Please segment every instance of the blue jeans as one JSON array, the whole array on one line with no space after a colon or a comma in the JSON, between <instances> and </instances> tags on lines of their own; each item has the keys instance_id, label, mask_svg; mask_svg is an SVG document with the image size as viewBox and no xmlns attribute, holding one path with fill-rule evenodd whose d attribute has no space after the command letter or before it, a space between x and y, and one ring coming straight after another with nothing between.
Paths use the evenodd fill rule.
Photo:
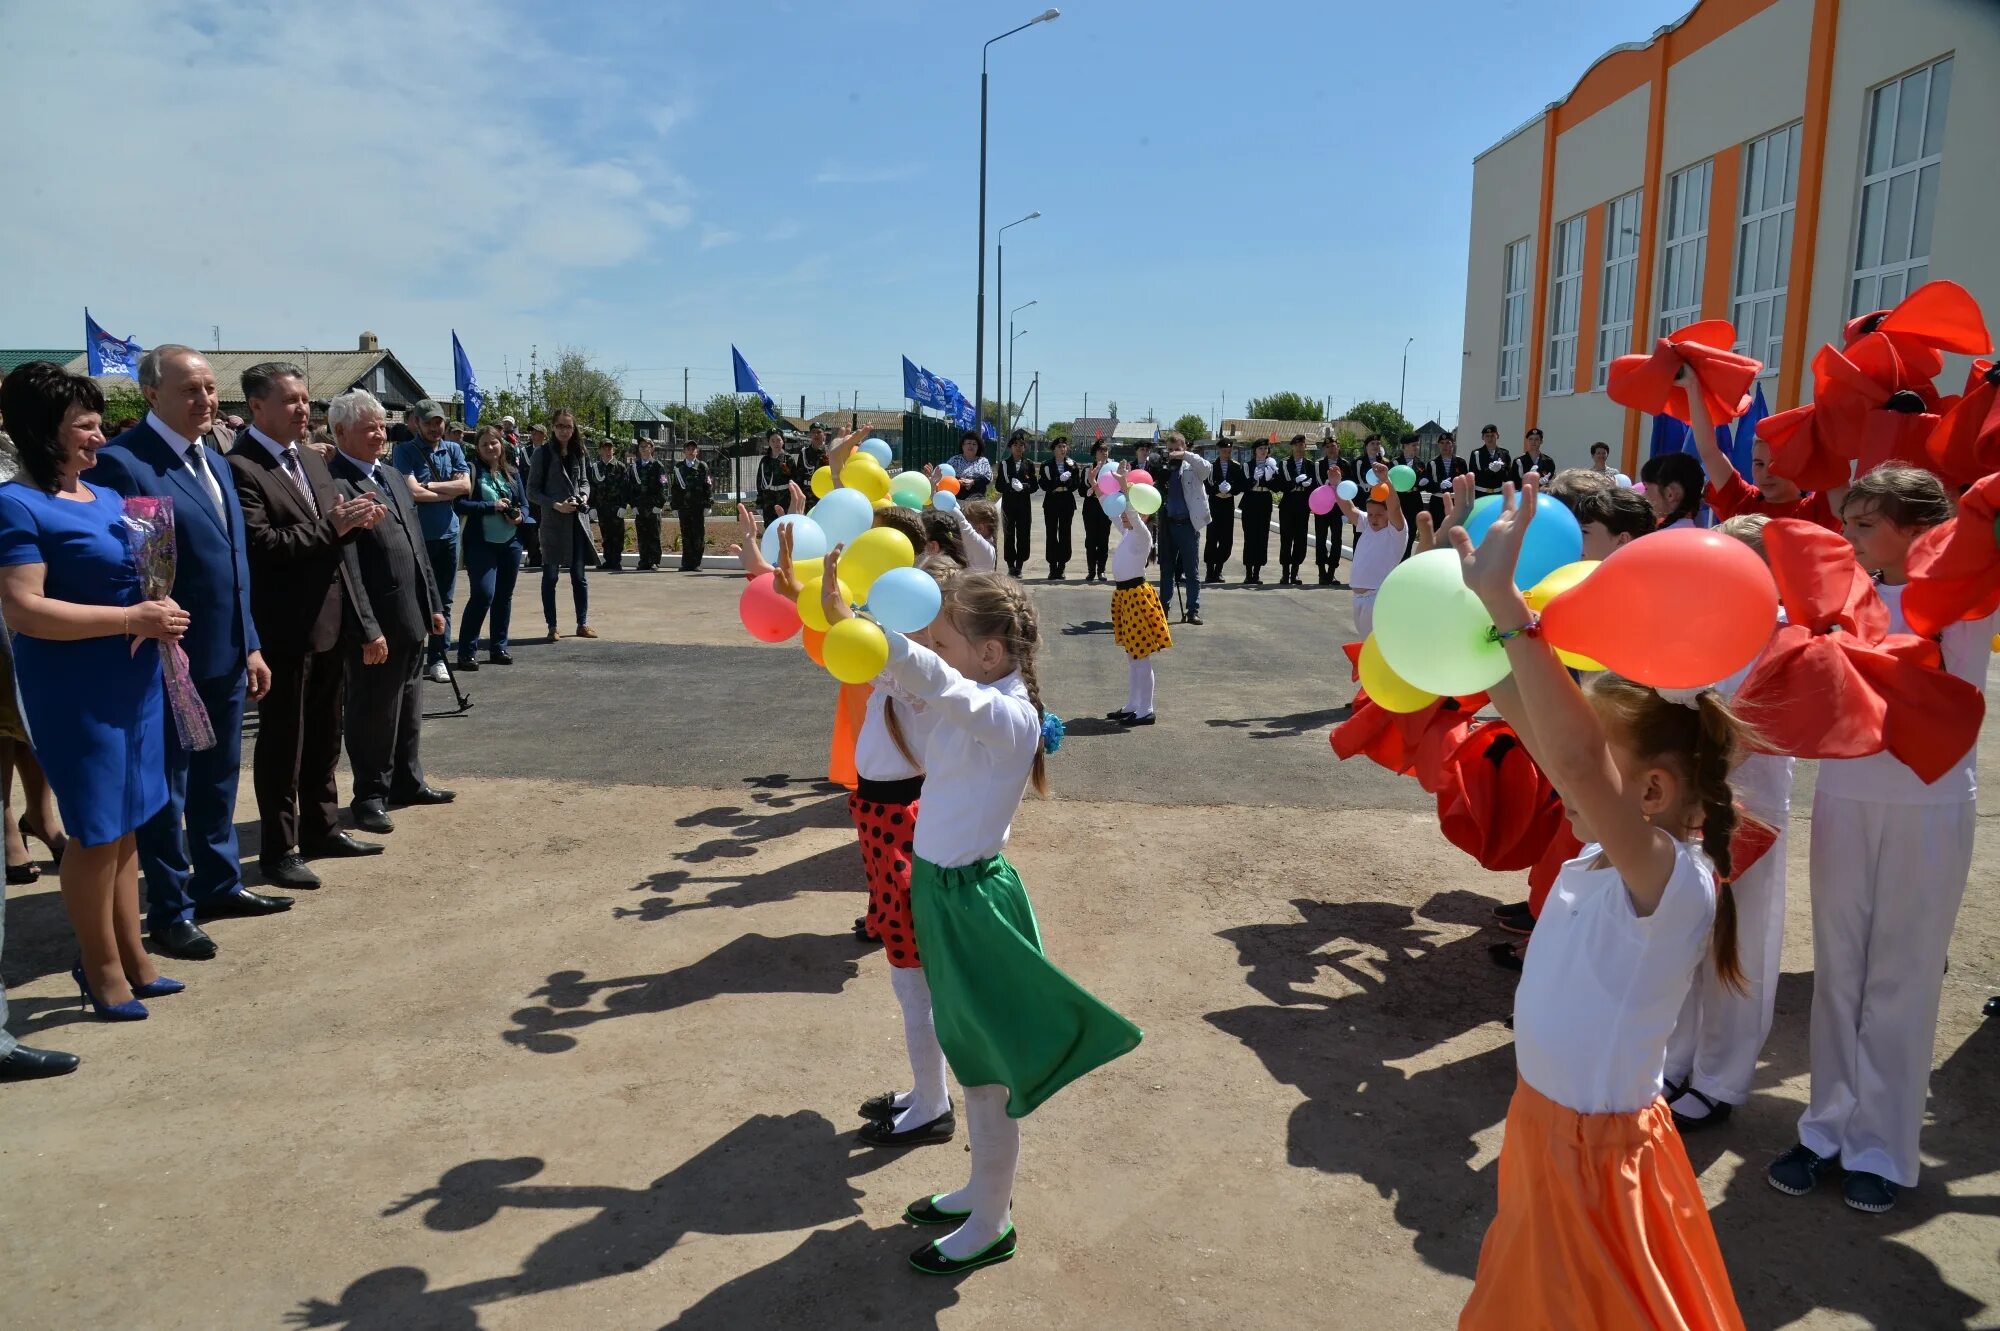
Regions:
<instances>
[{"instance_id":1,"label":"blue jeans","mask_svg":"<svg viewBox=\"0 0 2000 1331\"><path fill-rule=\"evenodd\" d=\"M1189 520L1169 518L1162 514L1160 520L1159 564L1160 568L1159 594L1163 607L1171 605L1177 580L1183 587L1184 613L1191 616L1198 613L1201 586L1199 561L1201 540L1200 534Z\"/></svg>"},{"instance_id":2,"label":"blue jeans","mask_svg":"<svg viewBox=\"0 0 2000 1331\"><path fill-rule=\"evenodd\" d=\"M452 537L440 540L427 540L425 543L444 617L446 633L430 635L426 664L444 661L450 646L449 635L452 605L457 571L459 536L455 533Z\"/></svg>"},{"instance_id":3,"label":"blue jeans","mask_svg":"<svg viewBox=\"0 0 2000 1331\"><path fill-rule=\"evenodd\" d=\"M518 538L505 543L494 543L484 540L476 531L468 533L464 552L469 584L468 602L460 625L457 648L460 660L470 660L477 649L480 629L490 610L492 627L487 649L493 653L504 652L508 648L512 598L523 553L522 544Z\"/></svg>"},{"instance_id":4,"label":"blue jeans","mask_svg":"<svg viewBox=\"0 0 2000 1331\"><path fill-rule=\"evenodd\" d=\"M543 536L542 599L546 622L551 631L557 627L556 586L561 574L560 565L568 564L577 627L588 624L587 564L592 556L588 540L579 523L571 522L570 550L560 551L560 538L554 530L545 530Z\"/></svg>"},{"instance_id":5,"label":"blue jeans","mask_svg":"<svg viewBox=\"0 0 2000 1331\"><path fill-rule=\"evenodd\" d=\"M146 882L149 927L155 930L192 919L197 903L241 888L239 843L234 820L239 780L246 677L241 670L231 676L194 682L218 741L209 749L192 753L181 746L170 708L164 725L168 798L162 809L136 830L136 849Z\"/></svg>"}]
</instances>

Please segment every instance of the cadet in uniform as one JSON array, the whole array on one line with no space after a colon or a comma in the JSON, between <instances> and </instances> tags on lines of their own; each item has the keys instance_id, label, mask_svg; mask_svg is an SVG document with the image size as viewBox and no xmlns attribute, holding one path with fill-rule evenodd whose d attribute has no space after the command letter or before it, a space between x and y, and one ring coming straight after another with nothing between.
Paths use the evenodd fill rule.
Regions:
<instances>
[{"instance_id":1,"label":"cadet in uniform","mask_svg":"<svg viewBox=\"0 0 2000 1331\"><path fill-rule=\"evenodd\" d=\"M713 483L707 465L701 461L697 444L691 437L683 443L683 457L672 472L670 493L673 507L679 518L682 549L681 571L698 571L701 566L706 540L706 518L713 494Z\"/></svg>"},{"instance_id":2,"label":"cadet in uniform","mask_svg":"<svg viewBox=\"0 0 2000 1331\"><path fill-rule=\"evenodd\" d=\"M1078 496L1087 482L1086 470L1070 461L1068 439L1059 437L1052 445L1052 456L1041 468L1041 488L1044 494L1045 556L1049 565L1049 576L1052 581L1061 581L1072 554L1072 529Z\"/></svg>"},{"instance_id":3,"label":"cadet in uniform","mask_svg":"<svg viewBox=\"0 0 2000 1331\"><path fill-rule=\"evenodd\" d=\"M598 442L599 458L590 468L591 500L600 528L602 549L600 565L606 572L621 572L626 533L623 507L630 502L630 472L628 466L616 459L614 442L608 438Z\"/></svg>"},{"instance_id":4,"label":"cadet in uniform","mask_svg":"<svg viewBox=\"0 0 2000 1331\"><path fill-rule=\"evenodd\" d=\"M630 501L634 509L637 526L638 571L655 571L661 559L660 511L665 507L668 482L666 464L655 456L655 445L653 439L642 437L636 441L638 456L630 465L632 481Z\"/></svg>"},{"instance_id":5,"label":"cadet in uniform","mask_svg":"<svg viewBox=\"0 0 2000 1331\"><path fill-rule=\"evenodd\" d=\"M1205 582L1212 585L1222 582L1222 571L1234 547L1236 498L1246 487L1245 469L1233 459L1233 450L1228 443L1219 443L1209 477L1205 484L1209 498L1211 517L1204 539Z\"/></svg>"},{"instance_id":6,"label":"cadet in uniform","mask_svg":"<svg viewBox=\"0 0 2000 1331\"><path fill-rule=\"evenodd\" d=\"M774 427L766 435L766 453L759 461L756 474L756 483L761 519L766 528L785 510L790 501L789 487L795 481L809 489L809 474L800 475L794 458L784 452L783 434Z\"/></svg>"},{"instance_id":7,"label":"cadet in uniform","mask_svg":"<svg viewBox=\"0 0 2000 1331\"><path fill-rule=\"evenodd\" d=\"M1001 498L1004 556L1009 575L1018 578L1028 557L1032 531L1033 496L1038 487L1037 468L1025 455L1027 435L1025 430L1015 430L1009 440L1007 455L998 464L997 488Z\"/></svg>"}]
</instances>

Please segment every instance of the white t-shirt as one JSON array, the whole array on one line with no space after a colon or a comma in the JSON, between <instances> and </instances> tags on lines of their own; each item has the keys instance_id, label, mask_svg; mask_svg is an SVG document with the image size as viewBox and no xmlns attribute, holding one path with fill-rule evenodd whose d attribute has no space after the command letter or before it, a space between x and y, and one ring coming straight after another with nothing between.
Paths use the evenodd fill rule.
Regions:
<instances>
[{"instance_id":1,"label":"white t-shirt","mask_svg":"<svg viewBox=\"0 0 2000 1331\"><path fill-rule=\"evenodd\" d=\"M935 717L928 708L899 689L888 675L877 676L866 705L864 720L855 743L855 764L857 775L865 780L889 782L907 780L924 774L921 758ZM887 706L893 700L896 704L896 717L914 762L904 756L889 732L885 714Z\"/></svg>"},{"instance_id":2,"label":"white t-shirt","mask_svg":"<svg viewBox=\"0 0 2000 1331\"><path fill-rule=\"evenodd\" d=\"M1124 529L1112 556L1110 572L1114 583L1144 577L1148 558L1154 546L1153 535L1142 519Z\"/></svg>"},{"instance_id":3,"label":"white t-shirt","mask_svg":"<svg viewBox=\"0 0 2000 1331\"><path fill-rule=\"evenodd\" d=\"M1407 533L1390 523L1377 530L1364 519L1357 534L1350 572L1350 586L1357 591L1377 591L1388 575L1401 562L1407 541Z\"/></svg>"},{"instance_id":4,"label":"white t-shirt","mask_svg":"<svg viewBox=\"0 0 2000 1331\"><path fill-rule=\"evenodd\" d=\"M1864 802L1901 805L1969 803L1977 798L1976 742L1954 768L1929 785L1887 751L1861 758L1820 761L1817 789L1821 793ZM1980 620L1955 623L1946 629L1940 639L1944 669L1983 688L1990 656L1992 639L2000 612ZM1888 608L1891 633L1910 632L1900 606L1904 585L1877 585L1876 590Z\"/></svg>"},{"instance_id":5,"label":"white t-shirt","mask_svg":"<svg viewBox=\"0 0 2000 1331\"><path fill-rule=\"evenodd\" d=\"M1715 909L1715 875L1707 859L1691 846L1679 842L1673 869L1659 905L1649 917L1638 917L1619 872L1606 861L1597 869L1602 847L1593 843L1564 865L1535 924L1515 1002L1515 1041L1519 1074L1529 1085L1555 1102L1580 1113L1629 1113L1645 1108L1661 1094L1667 1044L1698 967L1705 956Z\"/></svg>"}]
</instances>

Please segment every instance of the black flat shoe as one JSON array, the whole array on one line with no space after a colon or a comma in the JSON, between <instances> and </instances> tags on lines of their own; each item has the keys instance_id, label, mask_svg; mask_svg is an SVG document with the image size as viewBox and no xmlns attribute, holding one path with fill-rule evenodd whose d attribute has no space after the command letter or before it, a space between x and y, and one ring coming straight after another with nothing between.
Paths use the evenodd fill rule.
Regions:
<instances>
[{"instance_id":1,"label":"black flat shoe","mask_svg":"<svg viewBox=\"0 0 2000 1331\"><path fill-rule=\"evenodd\" d=\"M351 811L356 828L374 834L387 834L394 831L394 822L388 818L381 801L371 800L353 805Z\"/></svg>"},{"instance_id":2,"label":"black flat shoe","mask_svg":"<svg viewBox=\"0 0 2000 1331\"><path fill-rule=\"evenodd\" d=\"M301 854L307 858L347 858L364 857L382 854L386 848L379 843L363 841L342 830L325 840L301 847Z\"/></svg>"},{"instance_id":3,"label":"black flat shoe","mask_svg":"<svg viewBox=\"0 0 2000 1331\"><path fill-rule=\"evenodd\" d=\"M1017 1251L1016 1228L1010 1224L1007 1230L990 1245L965 1259L953 1259L939 1252L935 1243L927 1243L911 1255L911 1266L922 1274L944 1276L958 1275L982 1267L1011 1259Z\"/></svg>"},{"instance_id":4,"label":"black flat shoe","mask_svg":"<svg viewBox=\"0 0 2000 1331\"><path fill-rule=\"evenodd\" d=\"M903 1107L896 1104L897 1092L884 1092L865 1101L859 1108L858 1113L865 1119L893 1119L901 1112Z\"/></svg>"},{"instance_id":5,"label":"black flat shoe","mask_svg":"<svg viewBox=\"0 0 2000 1331\"><path fill-rule=\"evenodd\" d=\"M81 1060L75 1054L57 1051L36 1049L18 1044L6 1057L0 1059L0 1081L20 1081L46 1078L63 1075L75 1070Z\"/></svg>"},{"instance_id":6,"label":"black flat shoe","mask_svg":"<svg viewBox=\"0 0 2000 1331\"><path fill-rule=\"evenodd\" d=\"M196 921L203 921L224 918L244 918L270 915L289 911L293 905L293 898L257 893L246 888L237 890L204 900L195 906Z\"/></svg>"},{"instance_id":7,"label":"black flat shoe","mask_svg":"<svg viewBox=\"0 0 2000 1331\"><path fill-rule=\"evenodd\" d=\"M859 941L869 944L879 945L882 939L870 930L866 916L857 918L852 931L855 938Z\"/></svg>"},{"instance_id":8,"label":"black flat shoe","mask_svg":"<svg viewBox=\"0 0 2000 1331\"><path fill-rule=\"evenodd\" d=\"M213 959L218 953L217 945L199 926L189 920L150 930L151 949L154 953L179 959L197 961Z\"/></svg>"},{"instance_id":9,"label":"black flat shoe","mask_svg":"<svg viewBox=\"0 0 2000 1331\"><path fill-rule=\"evenodd\" d=\"M1107 719L1123 723L1134 718L1136 714L1124 709L1120 709L1105 714Z\"/></svg>"},{"instance_id":10,"label":"black flat shoe","mask_svg":"<svg viewBox=\"0 0 2000 1331\"><path fill-rule=\"evenodd\" d=\"M389 807L427 806L449 804L455 800L455 792L435 788L425 785L410 791L391 794L388 801Z\"/></svg>"},{"instance_id":11,"label":"black flat shoe","mask_svg":"<svg viewBox=\"0 0 2000 1331\"><path fill-rule=\"evenodd\" d=\"M885 1147L912 1147L949 1142L955 1134L955 1114L948 1108L944 1113L926 1123L902 1132L895 1131L892 1126L893 1119L876 1119L864 1124L857 1133L860 1140L869 1145Z\"/></svg>"},{"instance_id":12,"label":"black flat shoe","mask_svg":"<svg viewBox=\"0 0 2000 1331\"><path fill-rule=\"evenodd\" d=\"M1526 901L1521 901L1494 906L1492 913L1495 918L1503 920L1516 917L1531 917L1532 913L1530 903Z\"/></svg>"},{"instance_id":13,"label":"black flat shoe","mask_svg":"<svg viewBox=\"0 0 2000 1331\"><path fill-rule=\"evenodd\" d=\"M1156 717L1153 713L1142 717L1127 716L1119 720L1119 724L1127 729L1131 728L1151 726L1156 725Z\"/></svg>"},{"instance_id":14,"label":"black flat shoe","mask_svg":"<svg viewBox=\"0 0 2000 1331\"><path fill-rule=\"evenodd\" d=\"M1515 950L1515 944L1501 942L1489 945L1487 951L1494 964L1504 970L1515 972L1522 971L1524 964L1523 958Z\"/></svg>"},{"instance_id":15,"label":"black flat shoe","mask_svg":"<svg viewBox=\"0 0 2000 1331\"><path fill-rule=\"evenodd\" d=\"M488 663L497 666L507 666L515 663L511 654L505 651L489 653Z\"/></svg>"},{"instance_id":16,"label":"black flat shoe","mask_svg":"<svg viewBox=\"0 0 2000 1331\"><path fill-rule=\"evenodd\" d=\"M265 880L271 886L294 890L316 890L322 886L322 881L306 865L302 856L298 854L289 854L272 861L260 861L260 869Z\"/></svg>"},{"instance_id":17,"label":"black flat shoe","mask_svg":"<svg viewBox=\"0 0 2000 1331\"><path fill-rule=\"evenodd\" d=\"M955 1225L961 1223L970 1215L969 1211L965 1212L945 1210L936 1205L942 1193L927 1196L909 1204L903 1215L905 1222L922 1225Z\"/></svg>"},{"instance_id":18,"label":"black flat shoe","mask_svg":"<svg viewBox=\"0 0 2000 1331\"><path fill-rule=\"evenodd\" d=\"M453 662L452 668L454 672L476 672L480 668L476 660L469 658L460 658Z\"/></svg>"},{"instance_id":19,"label":"black flat shoe","mask_svg":"<svg viewBox=\"0 0 2000 1331\"><path fill-rule=\"evenodd\" d=\"M1670 1113L1677 1129L1684 1135L1727 1122L1734 1106L1727 1102L1719 1102L1690 1086L1681 1088L1681 1094L1670 1098L1678 1099L1684 1096L1692 1096L1707 1108L1708 1113L1701 1117L1686 1116L1671 1109L1670 1099Z\"/></svg>"}]
</instances>

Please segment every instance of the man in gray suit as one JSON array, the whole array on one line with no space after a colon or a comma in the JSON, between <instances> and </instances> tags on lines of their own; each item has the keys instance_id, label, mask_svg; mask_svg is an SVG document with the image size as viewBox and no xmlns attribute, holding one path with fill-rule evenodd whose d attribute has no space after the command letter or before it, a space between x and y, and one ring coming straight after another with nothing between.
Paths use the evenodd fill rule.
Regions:
<instances>
[{"instance_id":1,"label":"man in gray suit","mask_svg":"<svg viewBox=\"0 0 2000 1331\"><path fill-rule=\"evenodd\" d=\"M420 673L425 646L431 635L444 632L444 614L407 477L379 460L386 445L386 422L381 404L365 390L355 389L333 400L327 413L338 447L329 468L342 499L368 495L385 507L384 516L369 529L354 533L364 590L381 634L361 644L347 682L346 746L353 775L352 810L358 828L382 835L394 829L386 811L392 805L450 803L455 793L430 787L423 775L419 755L421 718Z\"/></svg>"}]
</instances>

